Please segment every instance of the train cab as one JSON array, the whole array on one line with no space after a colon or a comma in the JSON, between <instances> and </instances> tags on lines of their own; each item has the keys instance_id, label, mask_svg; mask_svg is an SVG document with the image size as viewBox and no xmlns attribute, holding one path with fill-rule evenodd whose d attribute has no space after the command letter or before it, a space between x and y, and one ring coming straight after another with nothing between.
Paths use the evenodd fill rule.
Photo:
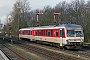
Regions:
<instances>
[{"instance_id":1,"label":"train cab","mask_svg":"<svg viewBox=\"0 0 90 60\"><path fill-rule=\"evenodd\" d=\"M83 46L84 42L84 37L83 30L81 25L71 24L65 24L67 25L62 25L65 27L66 31L66 38L64 42L63 42L65 46L69 47L67 48L73 47L74 48L78 48L82 46Z\"/></svg>"}]
</instances>

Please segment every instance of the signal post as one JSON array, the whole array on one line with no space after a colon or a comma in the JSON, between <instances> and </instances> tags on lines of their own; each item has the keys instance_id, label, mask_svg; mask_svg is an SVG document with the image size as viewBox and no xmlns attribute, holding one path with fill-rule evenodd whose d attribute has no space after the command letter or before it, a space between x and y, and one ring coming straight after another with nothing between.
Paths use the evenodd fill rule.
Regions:
<instances>
[{"instance_id":1,"label":"signal post","mask_svg":"<svg viewBox=\"0 0 90 60\"><path fill-rule=\"evenodd\" d=\"M60 13L54 13L54 26L56 26L56 15L60 15Z\"/></svg>"},{"instance_id":2,"label":"signal post","mask_svg":"<svg viewBox=\"0 0 90 60\"><path fill-rule=\"evenodd\" d=\"M43 12L37 12L36 15L36 26L39 26L38 17L38 15L43 14Z\"/></svg>"}]
</instances>

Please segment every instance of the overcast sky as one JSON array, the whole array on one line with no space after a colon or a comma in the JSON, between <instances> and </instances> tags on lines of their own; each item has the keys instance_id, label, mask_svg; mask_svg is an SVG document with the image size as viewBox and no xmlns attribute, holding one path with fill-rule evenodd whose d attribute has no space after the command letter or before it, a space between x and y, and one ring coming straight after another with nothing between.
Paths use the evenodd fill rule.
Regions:
<instances>
[{"instance_id":1,"label":"overcast sky","mask_svg":"<svg viewBox=\"0 0 90 60\"><path fill-rule=\"evenodd\" d=\"M6 17L10 12L11 10L12 12L13 4L18 0L0 0L0 17L1 23L5 23L6 19ZM49 6L53 7L60 2L65 1L65 0L27 0L31 3L30 4L31 9L38 9L39 8L40 9L47 5L51 5ZM68 2L74 1L72 0L66 0Z\"/></svg>"}]
</instances>

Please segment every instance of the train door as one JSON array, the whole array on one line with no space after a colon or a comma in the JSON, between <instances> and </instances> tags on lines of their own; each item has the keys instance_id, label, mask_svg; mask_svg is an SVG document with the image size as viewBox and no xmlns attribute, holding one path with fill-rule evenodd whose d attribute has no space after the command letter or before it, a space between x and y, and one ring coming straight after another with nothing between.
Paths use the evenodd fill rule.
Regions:
<instances>
[{"instance_id":1,"label":"train door","mask_svg":"<svg viewBox=\"0 0 90 60\"><path fill-rule=\"evenodd\" d=\"M64 30L63 29L60 29L60 46L64 45L63 44L63 42Z\"/></svg>"}]
</instances>

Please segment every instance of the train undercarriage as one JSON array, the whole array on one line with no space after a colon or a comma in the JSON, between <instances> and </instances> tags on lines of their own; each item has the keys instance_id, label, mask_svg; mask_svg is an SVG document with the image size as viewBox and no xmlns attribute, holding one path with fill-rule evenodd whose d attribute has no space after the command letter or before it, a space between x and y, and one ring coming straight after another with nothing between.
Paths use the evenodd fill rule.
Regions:
<instances>
[{"instance_id":1,"label":"train undercarriage","mask_svg":"<svg viewBox=\"0 0 90 60\"><path fill-rule=\"evenodd\" d=\"M64 46L66 49L81 49L83 47L83 43L81 42L69 42L71 43Z\"/></svg>"}]
</instances>

